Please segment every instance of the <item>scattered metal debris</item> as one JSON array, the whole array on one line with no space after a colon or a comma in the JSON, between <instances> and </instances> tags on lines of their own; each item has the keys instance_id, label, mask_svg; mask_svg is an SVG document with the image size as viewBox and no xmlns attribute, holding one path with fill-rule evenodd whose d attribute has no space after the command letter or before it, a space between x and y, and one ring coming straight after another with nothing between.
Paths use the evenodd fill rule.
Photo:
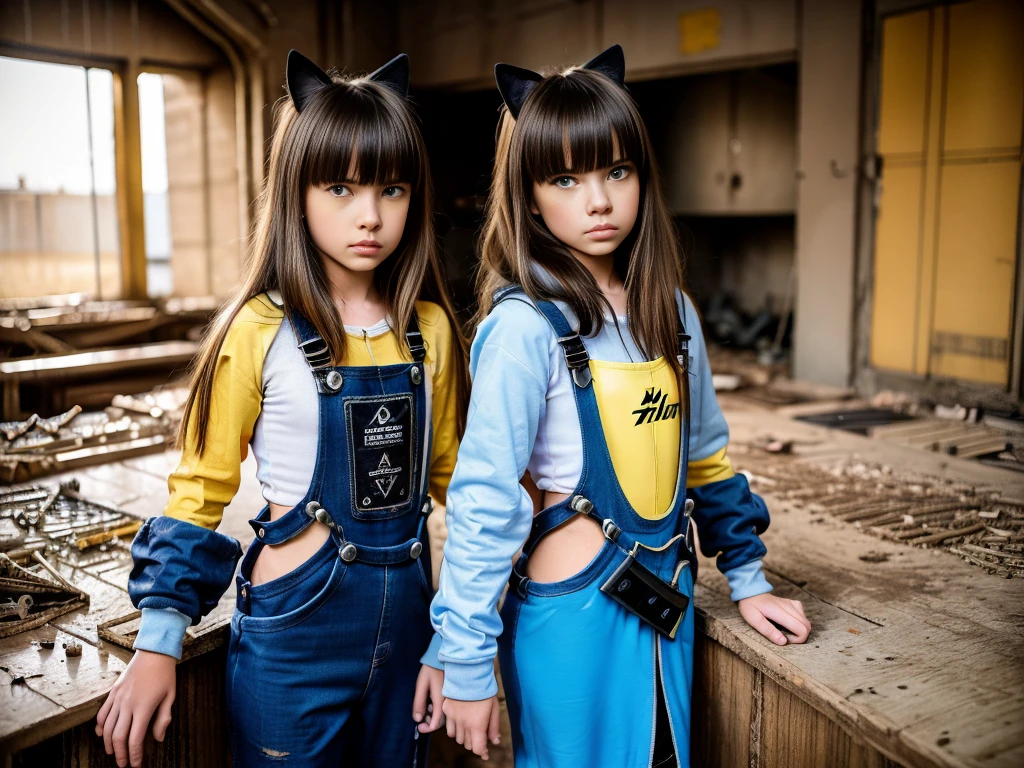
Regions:
<instances>
[{"instance_id":1,"label":"scattered metal debris","mask_svg":"<svg viewBox=\"0 0 1024 768\"><path fill-rule=\"evenodd\" d=\"M104 411L83 413L79 405L52 418L44 419L35 414L23 422L7 422L0 425L0 483L20 483L47 474L166 449L178 427L187 390L180 388L163 388L141 395L117 395Z\"/></svg>"},{"instance_id":2,"label":"scattered metal debris","mask_svg":"<svg viewBox=\"0 0 1024 768\"><path fill-rule=\"evenodd\" d=\"M898 475L886 466L846 461L828 470L795 455L765 452L762 440L759 446L744 446L746 452L734 452L733 460L751 480L754 489L819 515L829 515L886 540L924 548L945 549L995 575L1008 578L1024 576L1024 499L1005 498L997 492L929 477L908 477L904 472ZM869 562L885 562L871 558L872 552L860 557Z\"/></svg>"},{"instance_id":3,"label":"scattered metal debris","mask_svg":"<svg viewBox=\"0 0 1024 768\"><path fill-rule=\"evenodd\" d=\"M0 553L0 638L38 627L58 616L89 604L89 596L62 577L54 581L48 578L55 569L41 556L37 556L38 566L43 569L42 573L23 567L4 554Z\"/></svg>"},{"instance_id":4,"label":"scattered metal debris","mask_svg":"<svg viewBox=\"0 0 1024 768\"><path fill-rule=\"evenodd\" d=\"M80 552L94 547L131 539L143 522L138 518L120 511L89 501L80 494L78 483L72 480L57 487L34 486L5 491L0 488L0 550L13 560L24 563L35 562L43 565L50 575L60 579L59 573L47 565L41 553L50 552L67 558L72 551Z\"/></svg>"},{"instance_id":5,"label":"scattered metal debris","mask_svg":"<svg viewBox=\"0 0 1024 768\"><path fill-rule=\"evenodd\" d=\"M859 559L864 562L879 563L888 561L889 557L889 554L884 552L880 552L872 550L863 554L859 555Z\"/></svg>"}]
</instances>

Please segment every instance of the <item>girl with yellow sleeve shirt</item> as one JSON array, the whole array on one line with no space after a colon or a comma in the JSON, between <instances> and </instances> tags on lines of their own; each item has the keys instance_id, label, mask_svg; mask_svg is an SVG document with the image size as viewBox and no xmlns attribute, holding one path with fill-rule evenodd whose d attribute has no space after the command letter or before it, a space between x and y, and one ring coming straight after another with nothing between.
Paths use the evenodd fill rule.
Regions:
<instances>
[{"instance_id":1,"label":"girl with yellow sleeve shirt","mask_svg":"<svg viewBox=\"0 0 1024 768\"><path fill-rule=\"evenodd\" d=\"M409 66L404 53L367 77L333 77L293 50L287 60L287 96L278 102L266 183L245 275L236 295L214 321L196 362L181 435L182 461L169 480L170 498L164 515L146 521L133 543L129 595L142 614L135 655L97 715L97 730L120 765L141 765L143 739L151 723L157 741L166 734L185 629L213 609L234 579L237 593L228 649L227 702L234 766L321 766L424 765L428 738L441 719L441 673L428 617L431 588L426 522L433 498L444 499L455 459L467 392L466 353L443 287L432 224L431 187L424 143L408 100ZM251 446L266 506L248 522L256 536L235 573L242 551L238 541L215 531L240 482L241 465Z\"/></svg>"}]
</instances>

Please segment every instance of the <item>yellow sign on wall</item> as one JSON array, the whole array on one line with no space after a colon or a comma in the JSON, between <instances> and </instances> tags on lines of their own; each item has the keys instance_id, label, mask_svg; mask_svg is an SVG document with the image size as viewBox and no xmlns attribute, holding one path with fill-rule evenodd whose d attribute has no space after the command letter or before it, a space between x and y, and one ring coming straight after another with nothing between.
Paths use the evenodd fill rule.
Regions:
<instances>
[{"instance_id":1,"label":"yellow sign on wall","mask_svg":"<svg viewBox=\"0 0 1024 768\"><path fill-rule=\"evenodd\" d=\"M721 43L721 16L718 10L714 8L679 14L678 21L681 53L691 55L718 48Z\"/></svg>"}]
</instances>

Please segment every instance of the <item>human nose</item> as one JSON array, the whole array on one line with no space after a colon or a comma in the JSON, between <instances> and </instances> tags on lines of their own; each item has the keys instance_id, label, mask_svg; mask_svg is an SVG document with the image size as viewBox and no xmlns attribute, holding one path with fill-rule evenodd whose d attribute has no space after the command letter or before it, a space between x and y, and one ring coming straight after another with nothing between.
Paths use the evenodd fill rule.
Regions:
<instances>
[{"instance_id":1,"label":"human nose","mask_svg":"<svg viewBox=\"0 0 1024 768\"><path fill-rule=\"evenodd\" d=\"M604 184L601 180L593 179L587 185L588 196L587 199L587 212L591 215L597 215L609 213L612 207L611 201Z\"/></svg>"},{"instance_id":2,"label":"human nose","mask_svg":"<svg viewBox=\"0 0 1024 768\"><path fill-rule=\"evenodd\" d=\"M373 232L380 228L382 224L379 202L375 194L365 194L360 196L357 219L358 228Z\"/></svg>"}]
</instances>

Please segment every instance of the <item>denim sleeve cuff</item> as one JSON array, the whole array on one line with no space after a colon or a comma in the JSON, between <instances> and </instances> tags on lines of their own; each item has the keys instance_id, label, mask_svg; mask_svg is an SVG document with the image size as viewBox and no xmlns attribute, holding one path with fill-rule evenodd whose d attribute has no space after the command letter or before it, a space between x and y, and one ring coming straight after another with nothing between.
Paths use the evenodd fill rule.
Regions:
<instances>
[{"instance_id":1,"label":"denim sleeve cuff","mask_svg":"<svg viewBox=\"0 0 1024 768\"><path fill-rule=\"evenodd\" d=\"M420 663L442 671L444 670L444 666L438 658L438 654L441 643L441 636L435 632L432 637L429 645L427 649L420 659Z\"/></svg>"},{"instance_id":2,"label":"denim sleeve cuff","mask_svg":"<svg viewBox=\"0 0 1024 768\"><path fill-rule=\"evenodd\" d=\"M477 701L489 698L498 694L498 687L494 672L494 661L484 661L472 663L460 663L448 661L444 665L445 676L442 691L443 697L463 701Z\"/></svg>"},{"instance_id":3,"label":"denim sleeve cuff","mask_svg":"<svg viewBox=\"0 0 1024 768\"><path fill-rule=\"evenodd\" d=\"M771 592L773 588L764 575L762 569L762 563L759 559L731 569L724 574L729 582L731 593L730 597L733 601L737 601L760 594Z\"/></svg>"},{"instance_id":4,"label":"denim sleeve cuff","mask_svg":"<svg viewBox=\"0 0 1024 768\"><path fill-rule=\"evenodd\" d=\"M172 608L143 608L140 629L134 643L134 648L167 655L179 660L181 659L183 642L186 631L191 622L189 617Z\"/></svg>"}]
</instances>

